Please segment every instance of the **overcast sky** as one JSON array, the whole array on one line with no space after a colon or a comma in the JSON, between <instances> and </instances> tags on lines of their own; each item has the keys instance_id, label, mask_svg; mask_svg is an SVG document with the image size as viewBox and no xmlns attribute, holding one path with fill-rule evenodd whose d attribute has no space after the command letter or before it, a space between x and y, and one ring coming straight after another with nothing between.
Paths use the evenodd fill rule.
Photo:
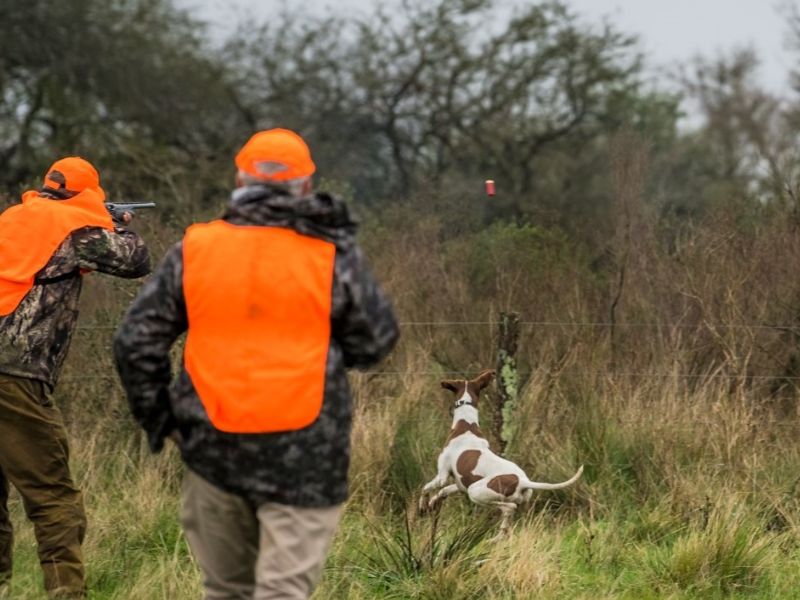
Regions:
<instances>
[{"instance_id":1,"label":"overcast sky","mask_svg":"<svg viewBox=\"0 0 800 600\"><path fill-rule=\"evenodd\" d=\"M762 82L771 90L781 92L787 89L787 74L794 63L800 64L787 47L787 29L781 9L790 0L567 0L574 10L590 22L599 22L605 15L623 31L638 34L651 66L656 73L670 69L699 53L710 55L749 45L757 50L762 62ZM204 18L214 23L220 32L228 29L240 18L268 19L282 6L281 0L178 0L179 5L195 7ZM330 9L369 12L375 3L364 0L304 0L304 10L320 13ZM500 0L502 5L521 4L512 0ZM292 6L296 0L289 0L288 5Z\"/></svg>"},{"instance_id":2,"label":"overcast sky","mask_svg":"<svg viewBox=\"0 0 800 600\"><path fill-rule=\"evenodd\" d=\"M781 91L787 88L787 74L794 64L800 63L788 47L785 11L786 2L773 0L569 0L574 9L588 19L599 19L605 14L622 29L639 35L643 47L655 67L669 67L689 59L699 53L710 55L749 45L756 49L761 60L762 81L772 90Z\"/></svg>"}]
</instances>

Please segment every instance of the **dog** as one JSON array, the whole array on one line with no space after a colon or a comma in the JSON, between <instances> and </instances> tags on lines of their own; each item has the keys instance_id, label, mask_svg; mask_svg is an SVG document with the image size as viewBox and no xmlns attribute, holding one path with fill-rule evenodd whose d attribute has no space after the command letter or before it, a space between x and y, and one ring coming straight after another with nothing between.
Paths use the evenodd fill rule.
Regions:
<instances>
[{"instance_id":1,"label":"dog","mask_svg":"<svg viewBox=\"0 0 800 600\"><path fill-rule=\"evenodd\" d=\"M502 517L499 535L507 533L512 516L521 503L530 501L534 490L553 490L565 488L572 485L581 477L583 466L568 480L560 483L543 483L531 481L520 467L492 452L489 443L481 431L478 422L478 404L480 392L490 384L495 375L495 370L484 370L473 380L443 380L441 386L455 394L455 402L452 428L442 451L438 456L436 476L423 487L419 503L420 512L437 507L446 497L458 492L465 492L476 505L499 507ZM438 490L426 503L427 496ZM447 484L452 476L454 483Z\"/></svg>"}]
</instances>

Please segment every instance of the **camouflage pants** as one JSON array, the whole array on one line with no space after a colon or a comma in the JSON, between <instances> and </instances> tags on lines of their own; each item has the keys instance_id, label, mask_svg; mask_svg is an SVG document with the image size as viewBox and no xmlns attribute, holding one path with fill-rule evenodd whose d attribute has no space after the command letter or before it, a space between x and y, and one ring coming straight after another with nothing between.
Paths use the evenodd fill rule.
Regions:
<instances>
[{"instance_id":1,"label":"camouflage pants","mask_svg":"<svg viewBox=\"0 0 800 600\"><path fill-rule=\"evenodd\" d=\"M54 405L43 383L36 381L0 374L0 581L10 576L12 555L13 533L7 507L9 483L15 487L22 498L26 514L33 524L46 589L51 596L82 597L85 589L82 550L86 521L81 493L74 485L69 471L67 438L60 411Z\"/></svg>"}]
</instances>

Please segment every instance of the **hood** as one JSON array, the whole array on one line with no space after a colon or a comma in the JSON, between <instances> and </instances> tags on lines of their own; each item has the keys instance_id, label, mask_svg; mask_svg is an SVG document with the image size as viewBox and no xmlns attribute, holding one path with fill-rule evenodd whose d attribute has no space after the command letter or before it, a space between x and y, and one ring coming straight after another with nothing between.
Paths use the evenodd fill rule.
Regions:
<instances>
[{"instance_id":1,"label":"hood","mask_svg":"<svg viewBox=\"0 0 800 600\"><path fill-rule=\"evenodd\" d=\"M266 186L249 186L235 189L222 219L236 225L269 226L291 228L299 233L329 241L344 251L355 244L355 236L358 226L357 222L350 214L346 204L340 199L325 193L317 193L301 198L296 198L285 192Z\"/></svg>"}]
</instances>

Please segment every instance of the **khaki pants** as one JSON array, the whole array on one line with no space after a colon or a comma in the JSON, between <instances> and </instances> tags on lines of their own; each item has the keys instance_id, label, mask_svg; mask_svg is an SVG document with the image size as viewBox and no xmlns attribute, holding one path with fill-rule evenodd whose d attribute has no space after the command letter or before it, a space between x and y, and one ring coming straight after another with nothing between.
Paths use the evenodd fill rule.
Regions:
<instances>
[{"instance_id":1,"label":"khaki pants","mask_svg":"<svg viewBox=\"0 0 800 600\"><path fill-rule=\"evenodd\" d=\"M86 521L81 493L75 486L70 474L68 444L60 411L54 406L45 385L38 381L8 376L0 374L0 582L11 576L13 533L7 507L9 483L15 487L21 495L25 511L33 525L38 547L38 553L44 576L45 589L53 596L82 597L85 590L82 547L86 526Z\"/></svg>"},{"instance_id":2,"label":"khaki pants","mask_svg":"<svg viewBox=\"0 0 800 600\"><path fill-rule=\"evenodd\" d=\"M305 600L310 596L321 574L342 510L341 506L319 509L301 508L269 503L254 509L243 499L215 487L188 469L183 480L181 521L190 546L204 575L206 600Z\"/></svg>"}]
</instances>

